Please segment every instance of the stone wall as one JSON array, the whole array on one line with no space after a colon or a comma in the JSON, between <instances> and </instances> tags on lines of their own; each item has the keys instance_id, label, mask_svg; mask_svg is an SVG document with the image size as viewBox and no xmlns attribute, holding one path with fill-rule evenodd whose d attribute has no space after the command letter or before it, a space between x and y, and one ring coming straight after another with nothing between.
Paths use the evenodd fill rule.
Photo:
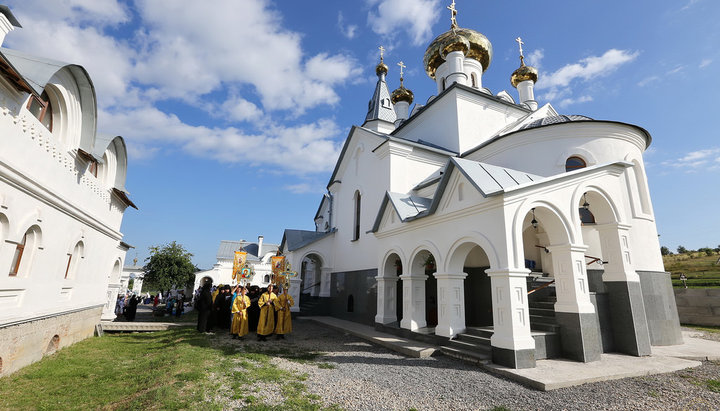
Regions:
<instances>
[{"instance_id":1,"label":"stone wall","mask_svg":"<svg viewBox=\"0 0 720 411\"><path fill-rule=\"evenodd\" d=\"M679 288L674 290L681 324L688 324L706 326L720 326L720 288Z\"/></svg>"},{"instance_id":2,"label":"stone wall","mask_svg":"<svg viewBox=\"0 0 720 411\"><path fill-rule=\"evenodd\" d=\"M6 326L0 326L0 376L5 376L41 359L46 355L52 354L58 350L94 335L95 327L100 321L103 306L100 305L36 319Z\"/></svg>"}]
</instances>

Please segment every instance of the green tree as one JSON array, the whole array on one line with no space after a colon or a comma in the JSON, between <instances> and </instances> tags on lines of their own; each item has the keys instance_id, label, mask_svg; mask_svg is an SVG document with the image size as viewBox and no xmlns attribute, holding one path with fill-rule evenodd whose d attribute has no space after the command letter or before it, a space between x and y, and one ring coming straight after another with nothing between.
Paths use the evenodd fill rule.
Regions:
<instances>
[{"instance_id":1,"label":"green tree","mask_svg":"<svg viewBox=\"0 0 720 411\"><path fill-rule=\"evenodd\" d=\"M665 256L668 255L672 254L668 247L664 246L661 246L661 255Z\"/></svg>"},{"instance_id":2,"label":"green tree","mask_svg":"<svg viewBox=\"0 0 720 411\"><path fill-rule=\"evenodd\" d=\"M683 246L681 245L677 247L677 252L680 254L686 253L688 250Z\"/></svg>"},{"instance_id":3,"label":"green tree","mask_svg":"<svg viewBox=\"0 0 720 411\"><path fill-rule=\"evenodd\" d=\"M149 247L150 257L146 258L146 264L143 268L145 274L144 281L147 285L147 289L168 290L175 286L182 287L191 286L194 281L194 273L199 270L191 261L192 254L187 251L182 245L174 241L169 244L161 246L153 246Z\"/></svg>"}]
</instances>

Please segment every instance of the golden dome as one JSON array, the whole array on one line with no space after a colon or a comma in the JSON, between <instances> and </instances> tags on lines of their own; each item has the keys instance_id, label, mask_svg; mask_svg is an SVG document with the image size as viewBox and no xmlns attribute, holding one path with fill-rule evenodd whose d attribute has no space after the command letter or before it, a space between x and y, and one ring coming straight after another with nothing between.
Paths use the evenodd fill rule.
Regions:
<instances>
[{"instance_id":1,"label":"golden dome","mask_svg":"<svg viewBox=\"0 0 720 411\"><path fill-rule=\"evenodd\" d=\"M448 54L455 51L461 51L465 56L470 49L470 44L468 40L463 36L459 34L454 33L444 39L440 44L439 52L441 57L445 60Z\"/></svg>"},{"instance_id":2,"label":"golden dome","mask_svg":"<svg viewBox=\"0 0 720 411\"><path fill-rule=\"evenodd\" d=\"M382 74L387 74L388 72L388 67L382 60L376 67L376 75L379 76Z\"/></svg>"},{"instance_id":3,"label":"golden dome","mask_svg":"<svg viewBox=\"0 0 720 411\"><path fill-rule=\"evenodd\" d=\"M404 101L408 103L408 104L412 104L413 100L414 100L414 96L412 92L401 85L401 86L392 92L391 97L392 104L396 104L400 101Z\"/></svg>"},{"instance_id":4,"label":"golden dome","mask_svg":"<svg viewBox=\"0 0 720 411\"><path fill-rule=\"evenodd\" d=\"M456 50L448 49L456 46L460 47L458 42L453 40L456 36L464 38L469 45L469 49L466 53L466 57L474 59L481 63L483 67L483 72L487 70L492 60L492 46L489 40L482 34L474 30L463 28L456 28L454 31L450 30L440 35L433 40L426 50L423 61L428 76L434 79L437 68L444 62L444 56L448 53Z\"/></svg>"},{"instance_id":5,"label":"golden dome","mask_svg":"<svg viewBox=\"0 0 720 411\"><path fill-rule=\"evenodd\" d=\"M538 79L538 70L531 66L526 66L523 62L522 65L512 73L511 78L511 83L513 87L517 88L517 85L524 81L531 80L536 83Z\"/></svg>"}]
</instances>

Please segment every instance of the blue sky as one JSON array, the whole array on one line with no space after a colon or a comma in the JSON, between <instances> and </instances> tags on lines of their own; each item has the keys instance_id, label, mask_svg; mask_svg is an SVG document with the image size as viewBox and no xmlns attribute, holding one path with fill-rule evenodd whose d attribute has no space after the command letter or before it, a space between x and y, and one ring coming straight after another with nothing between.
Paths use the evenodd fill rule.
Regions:
<instances>
[{"instance_id":1,"label":"blue sky","mask_svg":"<svg viewBox=\"0 0 720 411\"><path fill-rule=\"evenodd\" d=\"M127 188L140 210L128 209L122 225L125 241L136 246L126 261L146 258L148 246L177 241L195 254L194 263L203 268L211 267L220 240L254 239L263 234L266 242L279 243L284 228L313 229L312 219L349 127L362 124L374 86L379 44L385 46L390 88L399 86L397 61L406 63L405 84L422 103L435 92L434 82L425 75L421 59L431 39L450 28L447 0L281 1L259 0L217 0L205 2L182 0L14 0L7 2L24 27L9 34L3 46L85 66L95 83L99 107L98 130L125 137L130 155ZM522 36L527 61L541 70L535 97L542 104L550 101L560 112L631 123L646 128L654 138L645 160L661 244L674 249L679 245L691 248L720 245L720 144L716 119L720 83L713 76L720 64L720 2L712 0L652 1L521 1L511 2L458 0L458 25L483 32L493 44L494 58L482 81L494 93L504 90L516 96L508 77L519 64L516 37Z\"/></svg>"}]
</instances>

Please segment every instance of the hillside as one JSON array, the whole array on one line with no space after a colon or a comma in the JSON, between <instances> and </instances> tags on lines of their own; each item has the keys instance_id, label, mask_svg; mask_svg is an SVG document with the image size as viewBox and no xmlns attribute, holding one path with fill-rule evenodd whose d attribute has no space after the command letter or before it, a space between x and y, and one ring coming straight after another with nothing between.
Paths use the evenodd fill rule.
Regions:
<instances>
[{"instance_id":1,"label":"hillside","mask_svg":"<svg viewBox=\"0 0 720 411\"><path fill-rule=\"evenodd\" d=\"M687 283L689 287L720 287L720 265L718 262L720 255L715 254L709 257L704 253L693 252L695 253L674 254L663 256L664 263L666 271L671 272L673 286L678 287L682 286L679 277L682 272L688 277Z\"/></svg>"}]
</instances>

